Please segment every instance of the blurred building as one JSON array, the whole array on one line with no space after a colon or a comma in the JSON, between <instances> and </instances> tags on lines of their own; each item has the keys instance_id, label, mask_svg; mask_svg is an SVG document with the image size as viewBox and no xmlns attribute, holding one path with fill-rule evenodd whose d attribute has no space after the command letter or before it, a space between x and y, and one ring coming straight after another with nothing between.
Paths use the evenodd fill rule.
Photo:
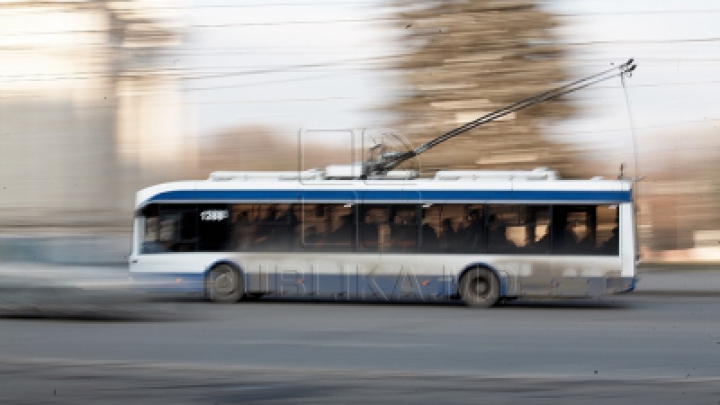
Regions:
<instances>
[{"instance_id":1,"label":"blurred building","mask_svg":"<svg viewBox=\"0 0 720 405\"><path fill-rule=\"evenodd\" d=\"M715 145L706 156L696 152L693 157L670 159L656 170L649 172L646 180L639 183L638 195L640 202L640 226L646 231L642 240L649 252L665 252L661 254L649 254L647 258L657 260L720 260L720 182L717 173L720 168L718 161L719 145Z\"/></svg>"},{"instance_id":2,"label":"blurred building","mask_svg":"<svg viewBox=\"0 0 720 405\"><path fill-rule=\"evenodd\" d=\"M181 41L176 22L163 13L169 2L137 1L0 1L0 45L3 57L0 65L0 224L4 229L61 227L129 227L134 191L140 186L152 182L153 169L192 154L192 146L178 137L182 114L179 76L169 69L162 52Z\"/></svg>"}]
</instances>

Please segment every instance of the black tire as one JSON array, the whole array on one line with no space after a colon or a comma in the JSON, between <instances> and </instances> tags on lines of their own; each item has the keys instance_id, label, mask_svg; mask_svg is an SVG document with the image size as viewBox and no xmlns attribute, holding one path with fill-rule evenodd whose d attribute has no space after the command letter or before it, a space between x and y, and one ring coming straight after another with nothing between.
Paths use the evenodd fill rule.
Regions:
<instances>
[{"instance_id":1,"label":"black tire","mask_svg":"<svg viewBox=\"0 0 720 405\"><path fill-rule=\"evenodd\" d=\"M233 303L238 301L243 294L244 286L243 280L238 270L227 264L219 264L212 268L208 275L206 283L206 292L207 296L212 302L225 303Z\"/></svg>"},{"instance_id":2,"label":"black tire","mask_svg":"<svg viewBox=\"0 0 720 405\"><path fill-rule=\"evenodd\" d=\"M468 307L477 308L486 308L494 306L499 301L500 285L499 281L493 272L486 268L478 267L468 270L462 277L459 285L461 298Z\"/></svg>"}]
</instances>

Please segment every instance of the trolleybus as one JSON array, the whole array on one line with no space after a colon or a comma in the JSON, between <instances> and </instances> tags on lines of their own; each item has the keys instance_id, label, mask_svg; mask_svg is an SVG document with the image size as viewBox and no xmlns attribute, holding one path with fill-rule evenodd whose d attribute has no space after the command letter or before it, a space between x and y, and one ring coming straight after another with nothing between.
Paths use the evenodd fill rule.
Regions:
<instances>
[{"instance_id":1,"label":"trolleybus","mask_svg":"<svg viewBox=\"0 0 720 405\"><path fill-rule=\"evenodd\" d=\"M470 306L490 306L504 299L520 297L583 297L631 291L635 284L636 238L631 180L561 180L550 170L494 172L490 171L440 171L431 179L396 180L333 180L331 168L325 171L275 173L227 172L213 173L208 180L162 184L138 192L130 269L133 278L165 289L199 292L214 301L227 302L247 297L285 297L354 300L438 300L461 299Z\"/></svg>"}]
</instances>

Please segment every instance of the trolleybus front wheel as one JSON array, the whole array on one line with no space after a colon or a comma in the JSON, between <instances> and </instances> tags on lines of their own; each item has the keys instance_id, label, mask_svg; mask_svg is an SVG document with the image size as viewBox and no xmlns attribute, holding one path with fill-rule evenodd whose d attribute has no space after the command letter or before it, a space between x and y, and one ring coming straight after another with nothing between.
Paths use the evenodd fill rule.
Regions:
<instances>
[{"instance_id":1,"label":"trolleybus front wheel","mask_svg":"<svg viewBox=\"0 0 720 405\"><path fill-rule=\"evenodd\" d=\"M243 281L238 270L227 264L219 264L212 268L208 275L206 286L206 292L209 299L214 302L227 303L232 303L236 302L241 298L243 289Z\"/></svg>"},{"instance_id":2,"label":"trolleybus front wheel","mask_svg":"<svg viewBox=\"0 0 720 405\"><path fill-rule=\"evenodd\" d=\"M486 268L479 267L468 270L463 276L460 281L460 295L465 304L469 307L480 308L484 308L493 306L498 302L500 286L498 279L492 271Z\"/></svg>"}]
</instances>

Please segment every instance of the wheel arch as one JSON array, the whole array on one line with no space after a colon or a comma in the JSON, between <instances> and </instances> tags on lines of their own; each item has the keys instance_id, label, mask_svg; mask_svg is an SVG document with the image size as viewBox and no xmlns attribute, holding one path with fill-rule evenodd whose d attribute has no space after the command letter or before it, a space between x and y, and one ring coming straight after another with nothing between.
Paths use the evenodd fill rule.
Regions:
<instances>
[{"instance_id":1,"label":"wheel arch","mask_svg":"<svg viewBox=\"0 0 720 405\"><path fill-rule=\"evenodd\" d=\"M474 262L465 266L461 271L458 276L456 285L455 290L455 295L459 296L460 292L460 281L465 274L469 271L474 268L484 268L490 271L494 274L497 279L500 286L499 297L502 298L507 295L507 282L506 278L502 277L497 269L493 266L483 262Z\"/></svg>"}]
</instances>

